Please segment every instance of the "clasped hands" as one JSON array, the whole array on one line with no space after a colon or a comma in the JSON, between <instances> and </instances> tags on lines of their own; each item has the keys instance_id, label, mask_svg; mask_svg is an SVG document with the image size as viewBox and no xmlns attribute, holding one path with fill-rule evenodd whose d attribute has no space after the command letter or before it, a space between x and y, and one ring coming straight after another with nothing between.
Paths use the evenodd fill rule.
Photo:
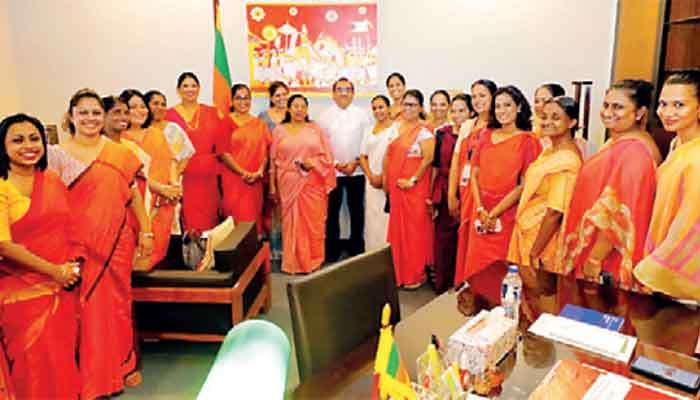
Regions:
<instances>
[{"instance_id":1,"label":"clasped hands","mask_svg":"<svg viewBox=\"0 0 700 400\"><path fill-rule=\"evenodd\" d=\"M259 180L263 177L264 173L262 168L254 172L243 171L241 175L243 179L244 182L248 184L252 184Z\"/></svg>"},{"instance_id":2,"label":"clasped hands","mask_svg":"<svg viewBox=\"0 0 700 400\"><path fill-rule=\"evenodd\" d=\"M477 232L481 234L485 234L496 233L497 228L499 220L497 216L493 215L491 211L487 211L485 208L481 206L477 208L477 220L476 222L480 221L481 225L476 228Z\"/></svg>"},{"instance_id":3,"label":"clasped hands","mask_svg":"<svg viewBox=\"0 0 700 400\"><path fill-rule=\"evenodd\" d=\"M350 162L342 163L338 162L335 166L336 170L342 173L347 176L351 176L355 171L358 165L358 161L352 161Z\"/></svg>"}]
</instances>

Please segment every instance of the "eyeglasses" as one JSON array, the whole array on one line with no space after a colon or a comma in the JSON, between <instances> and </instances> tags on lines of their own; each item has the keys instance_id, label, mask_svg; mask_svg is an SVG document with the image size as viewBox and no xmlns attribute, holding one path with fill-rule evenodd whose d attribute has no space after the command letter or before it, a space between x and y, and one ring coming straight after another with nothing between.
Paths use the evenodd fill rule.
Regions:
<instances>
[{"instance_id":1,"label":"eyeglasses","mask_svg":"<svg viewBox=\"0 0 700 400\"><path fill-rule=\"evenodd\" d=\"M401 104L403 105L401 106L409 108L417 107L421 106L417 103L407 103L405 102Z\"/></svg>"},{"instance_id":2,"label":"eyeglasses","mask_svg":"<svg viewBox=\"0 0 700 400\"><path fill-rule=\"evenodd\" d=\"M353 93L354 90L351 88L337 88L336 87L335 92L340 93Z\"/></svg>"},{"instance_id":3,"label":"eyeglasses","mask_svg":"<svg viewBox=\"0 0 700 400\"><path fill-rule=\"evenodd\" d=\"M246 101L251 100L251 97L239 97L237 96L233 98L233 100L240 101Z\"/></svg>"}]
</instances>

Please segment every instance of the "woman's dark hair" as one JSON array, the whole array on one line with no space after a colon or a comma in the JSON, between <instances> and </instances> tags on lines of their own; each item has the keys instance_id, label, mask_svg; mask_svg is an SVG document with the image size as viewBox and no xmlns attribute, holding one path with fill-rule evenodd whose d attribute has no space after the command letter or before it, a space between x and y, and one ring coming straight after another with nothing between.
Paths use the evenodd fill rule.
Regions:
<instances>
[{"instance_id":1,"label":"woman's dark hair","mask_svg":"<svg viewBox=\"0 0 700 400\"><path fill-rule=\"evenodd\" d=\"M67 112L64 116L62 123L62 129L69 132L70 134L74 134L76 130L75 127L70 118L73 110L81 100L87 98L91 98L96 100L103 111L105 111L105 107L100 96L93 90L88 88L78 90L70 99L69 102L69 106Z\"/></svg>"},{"instance_id":2,"label":"woman's dark hair","mask_svg":"<svg viewBox=\"0 0 700 400\"><path fill-rule=\"evenodd\" d=\"M519 130L528 131L532 129L531 119L532 115L531 109L526 97L523 94L518 88L512 85L509 85L504 87L498 88L493 96L491 103L489 128L501 128L502 126L495 116L495 107L496 97L502 94L506 94L511 97L519 109L517 113L515 124Z\"/></svg>"},{"instance_id":3,"label":"woman's dark hair","mask_svg":"<svg viewBox=\"0 0 700 400\"><path fill-rule=\"evenodd\" d=\"M536 91L543 88L548 90L554 99L555 96L556 97L564 96L565 94L565 90L562 86L557 83L546 83L539 86Z\"/></svg>"},{"instance_id":4,"label":"woman's dark hair","mask_svg":"<svg viewBox=\"0 0 700 400\"><path fill-rule=\"evenodd\" d=\"M473 118L475 116L475 112L473 108L472 99L470 95L465 93L460 93L456 95L451 99L451 104L452 104L456 101L461 101L465 102L466 106L467 106L469 118Z\"/></svg>"},{"instance_id":5,"label":"woman's dark hair","mask_svg":"<svg viewBox=\"0 0 700 400\"><path fill-rule=\"evenodd\" d=\"M424 97L421 91L417 89L408 89L410 90L406 90L402 97L402 101L407 97L409 96L414 98L419 101L418 102L420 107L423 108L424 106ZM424 111L420 111L419 116L420 119L424 119L426 118L426 114Z\"/></svg>"},{"instance_id":6,"label":"woman's dark hair","mask_svg":"<svg viewBox=\"0 0 700 400\"><path fill-rule=\"evenodd\" d=\"M630 98L637 108L645 107L647 108L651 107L652 95L654 87L650 82L644 80L630 79L625 79L612 84L606 93L613 89L622 90L626 90L628 93L628 97Z\"/></svg>"},{"instance_id":7,"label":"woman's dark hair","mask_svg":"<svg viewBox=\"0 0 700 400\"><path fill-rule=\"evenodd\" d=\"M270 85L268 89L269 97L270 97L269 106L271 107L275 106L274 105L272 101L272 98L275 94L279 88L284 88L288 93L289 91L289 87L284 82L280 81L275 81L270 84Z\"/></svg>"},{"instance_id":8,"label":"woman's dark hair","mask_svg":"<svg viewBox=\"0 0 700 400\"><path fill-rule=\"evenodd\" d=\"M27 122L35 126L40 134L44 151L44 153L37 163L35 168L41 171L45 170L47 166L47 140L43 124L36 118L22 113L21 113L9 116L3 119L0 123L0 177L7 179L10 168L10 162L5 143L10 127L15 124Z\"/></svg>"},{"instance_id":9,"label":"woman's dark hair","mask_svg":"<svg viewBox=\"0 0 700 400\"><path fill-rule=\"evenodd\" d=\"M303 95L298 93L292 95L288 98L287 105L287 110L285 114L285 116L282 122L281 121L282 124L286 123L290 123L292 121L290 109L293 102L295 100L299 98L303 99L308 108L309 103L308 99ZM305 120L306 122L310 122L310 120L307 113Z\"/></svg>"},{"instance_id":10,"label":"woman's dark hair","mask_svg":"<svg viewBox=\"0 0 700 400\"><path fill-rule=\"evenodd\" d=\"M686 85L694 86L696 98L700 101L700 70L696 69L686 70L677 72L672 74L665 80L664 85L679 84Z\"/></svg>"},{"instance_id":11,"label":"woman's dark hair","mask_svg":"<svg viewBox=\"0 0 700 400\"><path fill-rule=\"evenodd\" d=\"M192 72L182 72L184 73L180 74L177 80L177 88L180 88L186 79L189 78L193 79L197 84L199 86L200 86L200 82L197 76Z\"/></svg>"},{"instance_id":12,"label":"woman's dark hair","mask_svg":"<svg viewBox=\"0 0 700 400\"><path fill-rule=\"evenodd\" d=\"M384 95L380 94L379 95L375 95L371 100L370 105L376 100L380 100L384 102L388 108L389 107L391 106L390 101L388 97Z\"/></svg>"},{"instance_id":13,"label":"woman's dark hair","mask_svg":"<svg viewBox=\"0 0 700 400\"><path fill-rule=\"evenodd\" d=\"M480 79L473 82L470 88L473 89L476 85L481 85L487 88L493 98L498 88L495 82L491 80L487 79Z\"/></svg>"},{"instance_id":14,"label":"woman's dark hair","mask_svg":"<svg viewBox=\"0 0 700 400\"><path fill-rule=\"evenodd\" d=\"M448 92L446 90L442 89L438 89L433 92L429 98L430 102L432 102L433 98L438 95L443 95L447 100L448 104L452 103L451 102L451 99Z\"/></svg>"},{"instance_id":15,"label":"woman's dark hair","mask_svg":"<svg viewBox=\"0 0 700 400\"><path fill-rule=\"evenodd\" d=\"M395 77L396 78L405 86L406 84L406 80L404 76L401 73L397 72L392 72L391 75L390 73L386 79L385 84L388 88L390 80Z\"/></svg>"},{"instance_id":16,"label":"woman's dark hair","mask_svg":"<svg viewBox=\"0 0 700 400\"><path fill-rule=\"evenodd\" d=\"M102 97L102 101L104 106L105 112L107 113L111 110L118 104L123 104L127 106L128 109L128 104L123 102L119 97L115 96L105 96L107 97Z\"/></svg>"},{"instance_id":17,"label":"woman's dark hair","mask_svg":"<svg viewBox=\"0 0 700 400\"><path fill-rule=\"evenodd\" d=\"M231 91L231 97L232 101L235 95L239 90L244 89L248 90L248 91L250 95L250 88L245 84L241 83L237 83L232 86ZM235 111L233 105L233 100L231 104L230 110L231 112Z\"/></svg>"},{"instance_id":18,"label":"woman's dark hair","mask_svg":"<svg viewBox=\"0 0 700 400\"><path fill-rule=\"evenodd\" d=\"M166 102L167 104L167 97L161 92L157 90L153 89L145 93L144 95L146 99L146 103L148 107L148 105L155 96L161 96ZM150 105L149 108L150 110Z\"/></svg>"},{"instance_id":19,"label":"woman's dark hair","mask_svg":"<svg viewBox=\"0 0 700 400\"><path fill-rule=\"evenodd\" d=\"M577 121L576 125L570 128L570 133L573 138L578 127L579 111L579 105L576 100L570 97L566 96L557 96L546 102L545 105L550 103L554 103L558 105L565 113L570 119Z\"/></svg>"},{"instance_id":20,"label":"woman's dark hair","mask_svg":"<svg viewBox=\"0 0 700 400\"><path fill-rule=\"evenodd\" d=\"M150 107L148 106L148 102L144 95L139 91L135 89L126 89L122 91L119 97L119 100L128 106L130 99L134 97L139 97L143 102L146 108L147 108L148 114L146 119L140 128L146 128L151 125L152 119L152 113Z\"/></svg>"}]
</instances>

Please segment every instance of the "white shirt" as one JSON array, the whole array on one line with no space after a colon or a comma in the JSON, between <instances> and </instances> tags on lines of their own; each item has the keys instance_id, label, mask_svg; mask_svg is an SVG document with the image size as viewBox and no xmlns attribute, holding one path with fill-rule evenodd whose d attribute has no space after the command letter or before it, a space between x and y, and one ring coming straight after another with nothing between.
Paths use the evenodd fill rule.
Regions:
<instances>
[{"instance_id":1,"label":"white shirt","mask_svg":"<svg viewBox=\"0 0 700 400\"><path fill-rule=\"evenodd\" d=\"M389 127L377 133L373 133L373 126L369 126L362 141L360 154L367 156L369 167L372 173L378 175L382 173L383 165L383 161L386 149L391 141L398 137L398 125L395 123Z\"/></svg>"},{"instance_id":2,"label":"white shirt","mask_svg":"<svg viewBox=\"0 0 700 400\"><path fill-rule=\"evenodd\" d=\"M360 154L360 147L365 132L371 125L369 114L364 110L359 107L352 104L343 109L334 104L321 113L318 122L325 132L328 137L335 161L339 163L345 163L354 161L358 159ZM362 170L358 167L352 175L363 175ZM346 175L336 170L336 176L344 176Z\"/></svg>"}]
</instances>

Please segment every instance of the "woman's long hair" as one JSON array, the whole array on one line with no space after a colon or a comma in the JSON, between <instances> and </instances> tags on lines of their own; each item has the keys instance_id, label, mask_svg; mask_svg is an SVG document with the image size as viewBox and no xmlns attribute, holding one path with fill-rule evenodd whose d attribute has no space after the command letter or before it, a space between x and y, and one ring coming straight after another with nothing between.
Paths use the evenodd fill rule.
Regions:
<instances>
[{"instance_id":1,"label":"woman's long hair","mask_svg":"<svg viewBox=\"0 0 700 400\"><path fill-rule=\"evenodd\" d=\"M0 122L0 177L7 180L10 167L10 160L5 143L10 127L16 124L27 122L33 125L38 131L41 137L44 153L35 166L36 169L43 171L47 168L47 140L44 127L40 120L27 114L19 113L7 117Z\"/></svg>"}]
</instances>

